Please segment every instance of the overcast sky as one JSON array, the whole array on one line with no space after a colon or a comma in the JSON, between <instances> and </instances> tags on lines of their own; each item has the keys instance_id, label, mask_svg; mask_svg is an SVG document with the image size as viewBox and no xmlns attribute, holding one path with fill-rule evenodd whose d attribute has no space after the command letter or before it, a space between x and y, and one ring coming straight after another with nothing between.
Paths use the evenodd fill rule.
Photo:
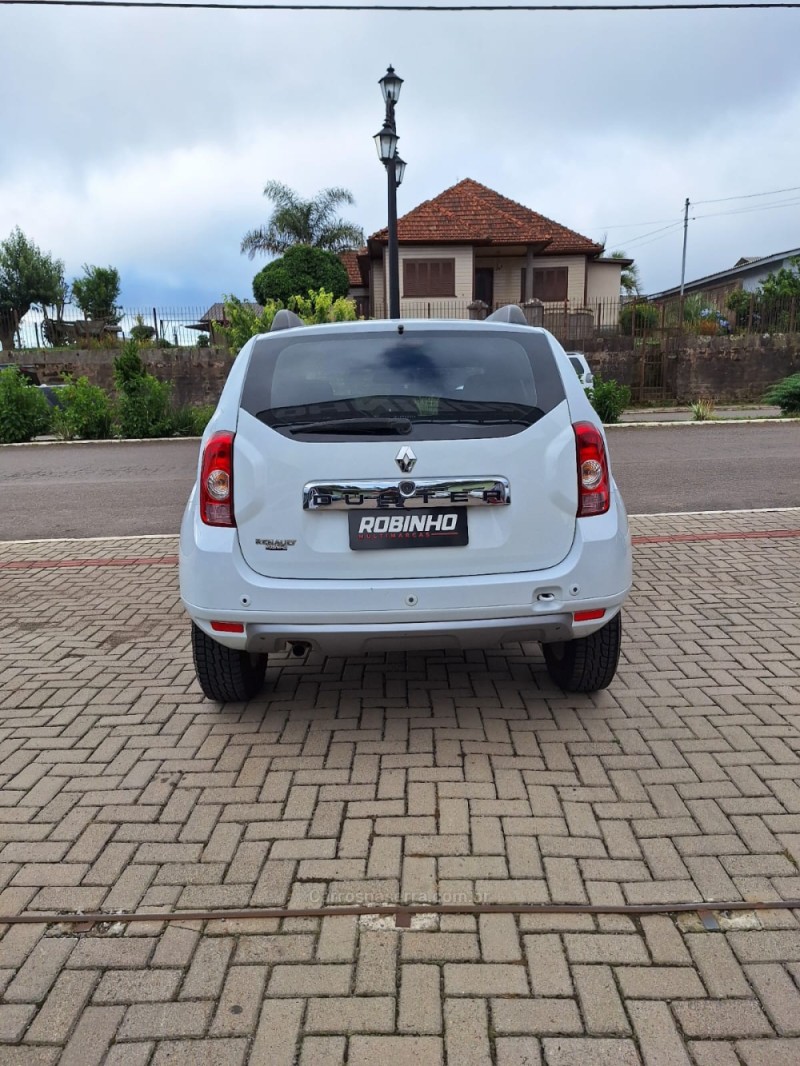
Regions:
<instances>
[{"instance_id":1,"label":"overcast sky","mask_svg":"<svg viewBox=\"0 0 800 1066\"><path fill-rule=\"evenodd\" d=\"M353 191L357 204L345 214L369 233L385 225L387 186L371 139L383 123L383 104L377 82L390 61L405 80L397 112L401 151L409 166L397 200L400 214L469 176L573 229L635 255L648 293L679 283L682 229L642 237L682 217L684 203L800 186L800 11L510 14L165 12L0 6L4 80L0 98L0 239L18 225L41 246L65 260L68 280L87 262L120 269L126 306L206 305L227 292L249 297L252 276L265 260L251 262L238 251L243 233L266 219L270 205L261 194L265 181L278 178L308 197L327 185L344 185ZM727 267L744 255L765 255L800 246L800 192L693 207L692 215L739 211L689 222L687 280ZM794 206L752 212L747 209L794 199Z\"/></svg>"}]
</instances>

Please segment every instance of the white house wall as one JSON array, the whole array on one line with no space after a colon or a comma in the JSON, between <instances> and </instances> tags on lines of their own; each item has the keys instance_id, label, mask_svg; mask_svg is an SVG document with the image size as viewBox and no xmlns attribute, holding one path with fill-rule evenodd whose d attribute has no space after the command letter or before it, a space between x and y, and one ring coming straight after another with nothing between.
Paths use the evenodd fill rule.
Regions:
<instances>
[{"instance_id":1,"label":"white house wall","mask_svg":"<svg viewBox=\"0 0 800 1066\"><path fill-rule=\"evenodd\" d=\"M399 249L400 269L400 289L401 303L406 299L411 303L417 303L426 298L420 297L405 297L403 289L403 260L408 259L446 259L453 258L455 262L455 295L453 299L460 302L473 300L473 250L471 246L424 245L401 245ZM439 297L429 298L439 303L446 302L447 298ZM388 259L388 249L384 249L384 264Z\"/></svg>"},{"instance_id":2,"label":"white house wall","mask_svg":"<svg viewBox=\"0 0 800 1066\"><path fill-rule=\"evenodd\" d=\"M526 266L527 260L525 256L520 257L482 256L474 262L477 267L494 267L494 303L516 303L520 301L521 289L521 270ZM584 285L586 261L584 256L534 256L534 268L549 268L568 267L568 288L567 295L571 305L582 305L584 300Z\"/></svg>"},{"instance_id":3,"label":"white house wall","mask_svg":"<svg viewBox=\"0 0 800 1066\"><path fill-rule=\"evenodd\" d=\"M591 305L600 301L618 301L620 296L620 286L621 266L613 263L601 263L589 261L587 265L587 303Z\"/></svg>"}]
</instances>

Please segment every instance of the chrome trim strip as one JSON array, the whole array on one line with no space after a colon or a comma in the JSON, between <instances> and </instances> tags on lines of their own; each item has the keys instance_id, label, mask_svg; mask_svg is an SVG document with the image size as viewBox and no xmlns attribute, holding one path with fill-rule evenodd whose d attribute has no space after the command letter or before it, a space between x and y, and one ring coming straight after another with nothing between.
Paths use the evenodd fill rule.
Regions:
<instances>
[{"instance_id":1,"label":"chrome trim strip","mask_svg":"<svg viewBox=\"0 0 800 1066\"><path fill-rule=\"evenodd\" d=\"M510 485L507 478L499 476L448 479L428 478L404 478L393 480L356 480L345 483L309 482L303 488L303 510L400 509L445 506L508 506L511 502Z\"/></svg>"}]
</instances>

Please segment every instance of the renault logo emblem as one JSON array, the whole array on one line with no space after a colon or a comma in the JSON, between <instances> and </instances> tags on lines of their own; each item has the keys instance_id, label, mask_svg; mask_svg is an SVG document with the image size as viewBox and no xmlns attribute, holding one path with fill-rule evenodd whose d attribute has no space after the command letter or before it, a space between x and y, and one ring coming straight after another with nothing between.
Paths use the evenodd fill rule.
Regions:
<instances>
[{"instance_id":1,"label":"renault logo emblem","mask_svg":"<svg viewBox=\"0 0 800 1066\"><path fill-rule=\"evenodd\" d=\"M396 462L403 473L410 473L416 462L416 457L412 449L408 445L401 448L396 457Z\"/></svg>"}]
</instances>

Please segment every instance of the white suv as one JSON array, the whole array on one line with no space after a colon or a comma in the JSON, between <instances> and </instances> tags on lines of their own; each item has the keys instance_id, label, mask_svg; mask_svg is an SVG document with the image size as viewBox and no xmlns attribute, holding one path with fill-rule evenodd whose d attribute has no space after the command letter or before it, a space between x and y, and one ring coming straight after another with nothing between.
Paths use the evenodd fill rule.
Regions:
<instances>
[{"instance_id":1,"label":"white suv","mask_svg":"<svg viewBox=\"0 0 800 1066\"><path fill-rule=\"evenodd\" d=\"M626 512L611 473L602 426L561 346L546 330L529 327L516 307L479 321L375 321L305 327L291 312L279 312L271 332L251 339L237 356L201 445L198 473L181 525L180 584L182 601L191 619L196 672L205 696L221 702L253 699L263 684L268 653L289 648L301 656L310 648L337 655L391 650L472 648L539 640L550 676L565 690L589 692L608 686L617 668L621 635L620 609L631 585L631 551Z\"/></svg>"}]
</instances>

